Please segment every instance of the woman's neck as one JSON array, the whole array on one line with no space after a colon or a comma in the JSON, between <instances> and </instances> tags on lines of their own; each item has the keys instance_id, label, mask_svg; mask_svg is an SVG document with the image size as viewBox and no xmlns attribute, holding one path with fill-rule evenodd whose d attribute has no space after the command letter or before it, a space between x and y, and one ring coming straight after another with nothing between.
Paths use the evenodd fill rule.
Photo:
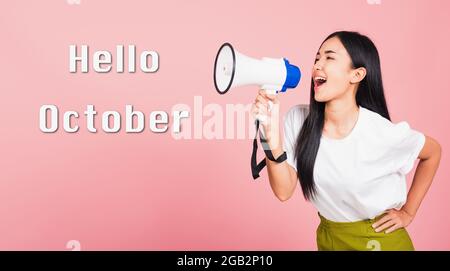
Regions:
<instances>
[{"instance_id":1,"label":"woman's neck","mask_svg":"<svg viewBox=\"0 0 450 271\"><path fill-rule=\"evenodd\" d=\"M332 137L341 137L347 135L353 128L358 120L359 108L354 99L352 102L338 100L326 102L324 116L324 132Z\"/></svg>"}]
</instances>

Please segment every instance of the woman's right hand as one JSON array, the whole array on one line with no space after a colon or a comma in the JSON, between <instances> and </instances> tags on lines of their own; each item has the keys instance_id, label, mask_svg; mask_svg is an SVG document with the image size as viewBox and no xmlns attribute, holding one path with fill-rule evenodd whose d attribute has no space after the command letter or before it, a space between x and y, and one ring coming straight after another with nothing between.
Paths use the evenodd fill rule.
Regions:
<instances>
[{"instance_id":1,"label":"woman's right hand","mask_svg":"<svg viewBox=\"0 0 450 271\"><path fill-rule=\"evenodd\" d=\"M276 158L280 157L284 152L280 135L280 126L279 121L280 103L276 95L268 95L264 90L260 90L252 106L251 113L254 118L258 115L267 116L265 121L260 121L261 128L264 132L266 139L273 156ZM280 201L286 201L293 195L297 182L297 175L294 169L285 162L279 163L266 159L267 169L269 179L271 187L274 193ZM273 106L268 106L270 101Z\"/></svg>"},{"instance_id":2,"label":"woman's right hand","mask_svg":"<svg viewBox=\"0 0 450 271\"><path fill-rule=\"evenodd\" d=\"M265 90L259 90L258 94L252 106L251 111L252 116L256 119L261 115L260 124L264 132L265 137L271 149L274 149L282 145L280 144L279 119L280 103L276 95L271 94L267 94Z\"/></svg>"}]
</instances>

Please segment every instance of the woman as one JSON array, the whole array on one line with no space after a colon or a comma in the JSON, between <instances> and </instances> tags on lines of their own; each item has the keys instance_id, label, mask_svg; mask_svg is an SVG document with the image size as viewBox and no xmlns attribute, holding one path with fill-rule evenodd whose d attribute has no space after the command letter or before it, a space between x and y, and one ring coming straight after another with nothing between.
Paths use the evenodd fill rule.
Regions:
<instances>
[{"instance_id":1,"label":"woman","mask_svg":"<svg viewBox=\"0 0 450 271\"><path fill-rule=\"evenodd\" d=\"M309 106L294 106L285 117L283 141L281 139L277 122L271 121L262 124L267 142L275 159L286 152L288 159L280 163L266 159L270 184L275 195L282 201L288 200L292 195L299 180L305 198L313 203L318 211L321 221L317 231L318 250L366 250L370 249L393 250L415 250L410 238L405 229L412 221L432 181L440 161L441 149L436 140L410 128L406 122L391 123L385 99L381 75L379 55L373 42L367 37L355 32L342 31L333 33L327 37L320 47L313 67ZM279 101L275 95L267 95L261 89L252 108L252 115L267 115L269 120L278 120ZM411 188L407 194L406 174L412 169L416 158L420 159ZM274 104L268 111L269 102Z\"/></svg>"}]
</instances>

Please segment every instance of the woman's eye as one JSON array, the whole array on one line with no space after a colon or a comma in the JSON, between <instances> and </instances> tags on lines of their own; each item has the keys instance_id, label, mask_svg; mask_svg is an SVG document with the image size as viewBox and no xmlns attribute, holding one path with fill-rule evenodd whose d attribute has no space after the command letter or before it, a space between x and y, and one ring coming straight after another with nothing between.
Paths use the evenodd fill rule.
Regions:
<instances>
[{"instance_id":1,"label":"woman's eye","mask_svg":"<svg viewBox=\"0 0 450 271\"><path fill-rule=\"evenodd\" d=\"M329 60L334 60L334 58L332 57L327 56L326 59ZM316 58L314 62L315 63L320 60L320 58Z\"/></svg>"}]
</instances>

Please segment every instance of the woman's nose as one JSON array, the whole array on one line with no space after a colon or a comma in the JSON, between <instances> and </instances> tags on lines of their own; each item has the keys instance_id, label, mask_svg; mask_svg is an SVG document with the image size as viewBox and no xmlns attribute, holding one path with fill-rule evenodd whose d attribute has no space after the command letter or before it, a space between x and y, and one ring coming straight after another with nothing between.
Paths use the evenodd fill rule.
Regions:
<instances>
[{"instance_id":1,"label":"woman's nose","mask_svg":"<svg viewBox=\"0 0 450 271\"><path fill-rule=\"evenodd\" d=\"M322 68L322 66L319 62L318 60L314 65L314 67L313 65L314 70L321 70Z\"/></svg>"}]
</instances>

